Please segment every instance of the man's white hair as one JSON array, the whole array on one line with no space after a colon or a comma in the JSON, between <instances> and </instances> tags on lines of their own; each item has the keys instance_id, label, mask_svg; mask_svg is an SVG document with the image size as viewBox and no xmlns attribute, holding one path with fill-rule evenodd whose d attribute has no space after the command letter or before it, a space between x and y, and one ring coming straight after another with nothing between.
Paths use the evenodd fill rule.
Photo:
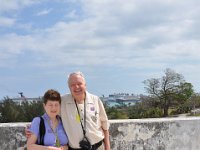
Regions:
<instances>
[{"instance_id":1,"label":"man's white hair","mask_svg":"<svg viewBox=\"0 0 200 150\"><path fill-rule=\"evenodd\" d=\"M80 71L75 71L77 72L73 72L68 75L68 86L69 84L70 78L74 75L79 75L83 78L84 82L85 80L84 74Z\"/></svg>"}]
</instances>

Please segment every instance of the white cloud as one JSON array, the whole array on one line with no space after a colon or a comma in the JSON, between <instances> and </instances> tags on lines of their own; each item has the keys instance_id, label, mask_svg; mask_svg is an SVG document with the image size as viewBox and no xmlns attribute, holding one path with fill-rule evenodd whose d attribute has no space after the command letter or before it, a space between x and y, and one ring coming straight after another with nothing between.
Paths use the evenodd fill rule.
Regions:
<instances>
[{"instance_id":1,"label":"white cloud","mask_svg":"<svg viewBox=\"0 0 200 150\"><path fill-rule=\"evenodd\" d=\"M37 13L36 15L39 16L43 16L48 14L53 10L51 9L46 9L44 10L43 10Z\"/></svg>"},{"instance_id":2,"label":"white cloud","mask_svg":"<svg viewBox=\"0 0 200 150\"><path fill-rule=\"evenodd\" d=\"M6 27L10 27L10 26L14 25L15 21L15 19L3 17L0 17L0 26Z\"/></svg>"},{"instance_id":3,"label":"white cloud","mask_svg":"<svg viewBox=\"0 0 200 150\"><path fill-rule=\"evenodd\" d=\"M75 13L77 13L76 10L72 10L72 11L65 15L65 18L76 19L78 18L78 15Z\"/></svg>"},{"instance_id":4,"label":"white cloud","mask_svg":"<svg viewBox=\"0 0 200 150\"><path fill-rule=\"evenodd\" d=\"M20 17L13 19L4 17L4 27L8 30L1 30L3 34L0 35L0 67L16 69L19 65L23 73L24 69L31 77L26 75L26 80L34 80L33 77L38 75L41 80L50 76L49 70L56 72L56 75L51 75L59 79L61 73L75 69L87 71L102 82L97 84L102 85L103 89L94 86L94 90L96 87L100 92L105 91L110 92L104 87L106 82L115 83L115 87L108 83L109 87L115 89L119 87L122 89L130 89L130 83L134 83L133 88L138 88L138 84L147 78L158 77L162 75L165 68L172 68L177 72L183 74L188 81L194 83L198 87L200 56L199 52L200 42L199 16L200 12L199 1L193 0L189 1L185 0L179 0L175 1L171 0L162 1L158 0L146 1L126 0L128 1L110 0L82 0L75 3L79 3L78 8L71 8L59 17L51 13L52 7L45 4L49 9L42 11L37 15L44 15L48 14L49 21L58 20L47 27L42 24L41 29L38 17L33 15L29 15L32 22L26 22L26 16L22 22ZM19 10L28 6L31 11L31 3L23 4L21 8L19 2L9 6L3 5L9 9L0 10L0 13L7 11L9 18L9 12L14 13L10 10ZM115 81L123 78L124 85L118 84ZM37 10L42 10L44 6L37 4ZM31 68L37 68L38 74L36 72L30 72ZM11 81L16 81L20 74L18 69L16 78ZM45 20L45 24L48 24L48 20ZM35 26L30 23L35 22ZM133 77L137 79L128 79ZM22 57L26 57L24 61ZM34 85L37 87L42 85ZM57 82L52 83L57 85ZM11 27L6 28L7 25ZM46 74L43 73L44 69ZM100 73L101 77L98 77Z\"/></svg>"},{"instance_id":5,"label":"white cloud","mask_svg":"<svg viewBox=\"0 0 200 150\"><path fill-rule=\"evenodd\" d=\"M199 55L197 54L199 40L190 38L185 36L192 30L199 30L196 25L196 29L193 28L197 22L197 14L200 14L199 8L195 5L199 2L193 1L168 1L162 2L155 0L150 2L144 1L135 1L129 0L125 2L112 0L101 1L93 0L94 1L84 0L82 6L84 15L83 19L69 22L58 22L52 27L35 31L33 30L31 35L22 36L20 35L9 35L5 38L1 38L2 49L8 52L13 51L13 55L17 55L22 52L32 51L41 54L37 57L40 61L37 63L45 66L52 62L55 65L62 65L69 64L86 66L105 65L137 68L142 67L146 68L155 67L153 68L166 66L171 61L175 62L176 60L180 61L188 56L198 59ZM39 13L40 15L49 13L51 9ZM75 15L75 11L73 11L67 15L74 17ZM186 14L182 12L187 12Z\"/></svg>"},{"instance_id":6,"label":"white cloud","mask_svg":"<svg viewBox=\"0 0 200 150\"><path fill-rule=\"evenodd\" d=\"M3 12L7 12L15 10L17 10L26 6L28 6L32 4L37 3L40 1L38 0L33 0L35 1L31 0L1 0L0 3L1 3L0 8L0 14Z\"/></svg>"}]
</instances>

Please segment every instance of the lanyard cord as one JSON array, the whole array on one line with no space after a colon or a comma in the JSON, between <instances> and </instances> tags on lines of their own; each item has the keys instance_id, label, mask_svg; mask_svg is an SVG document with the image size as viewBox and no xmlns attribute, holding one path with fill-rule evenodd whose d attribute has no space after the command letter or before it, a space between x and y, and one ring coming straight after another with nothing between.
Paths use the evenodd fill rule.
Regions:
<instances>
[{"instance_id":1,"label":"lanyard cord","mask_svg":"<svg viewBox=\"0 0 200 150\"><path fill-rule=\"evenodd\" d=\"M80 120L82 129L83 131L84 136L85 138L86 130L86 101L85 103L86 99L84 99L84 126L83 128L83 124L81 120L81 118ZM76 101L77 100L74 100L76 105L77 111L80 119L80 115L80 114Z\"/></svg>"},{"instance_id":2,"label":"lanyard cord","mask_svg":"<svg viewBox=\"0 0 200 150\"><path fill-rule=\"evenodd\" d=\"M53 133L56 138L56 145L54 146L59 147L61 146L60 142L58 138L57 130L58 130L59 121L58 119L58 124L55 129L55 132L53 129L50 123L50 120L47 121Z\"/></svg>"}]
</instances>

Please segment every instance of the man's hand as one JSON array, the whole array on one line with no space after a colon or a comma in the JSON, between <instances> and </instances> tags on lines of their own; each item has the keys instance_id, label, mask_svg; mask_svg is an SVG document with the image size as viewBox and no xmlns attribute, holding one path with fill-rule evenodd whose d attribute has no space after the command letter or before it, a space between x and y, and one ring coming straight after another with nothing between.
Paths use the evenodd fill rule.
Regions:
<instances>
[{"instance_id":1,"label":"man's hand","mask_svg":"<svg viewBox=\"0 0 200 150\"><path fill-rule=\"evenodd\" d=\"M61 146L61 150L68 150L68 146L66 144L65 146Z\"/></svg>"},{"instance_id":2,"label":"man's hand","mask_svg":"<svg viewBox=\"0 0 200 150\"><path fill-rule=\"evenodd\" d=\"M27 125L25 129L25 135L27 139L31 137L30 136L33 134L28 130L31 126L32 125Z\"/></svg>"}]
</instances>

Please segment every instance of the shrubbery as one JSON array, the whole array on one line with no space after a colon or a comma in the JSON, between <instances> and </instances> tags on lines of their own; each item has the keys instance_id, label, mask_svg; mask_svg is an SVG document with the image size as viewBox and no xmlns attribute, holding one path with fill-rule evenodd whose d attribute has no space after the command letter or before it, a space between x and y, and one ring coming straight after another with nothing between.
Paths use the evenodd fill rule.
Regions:
<instances>
[{"instance_id":1,"label":"shrubbery","mask_svg":"<svg viewBox=\"0 0 200 150\"><path fill-rule=\"evenodd\" d=\"M20 105L14 102L10 98L6 97L4 99L0 105L0 121L1 123L16 122L31 122L34 117L42 115L44 112L42 104L42 101L33 102L29 103L28 102L24 102Z\"/></svg>"}]
</instances>

